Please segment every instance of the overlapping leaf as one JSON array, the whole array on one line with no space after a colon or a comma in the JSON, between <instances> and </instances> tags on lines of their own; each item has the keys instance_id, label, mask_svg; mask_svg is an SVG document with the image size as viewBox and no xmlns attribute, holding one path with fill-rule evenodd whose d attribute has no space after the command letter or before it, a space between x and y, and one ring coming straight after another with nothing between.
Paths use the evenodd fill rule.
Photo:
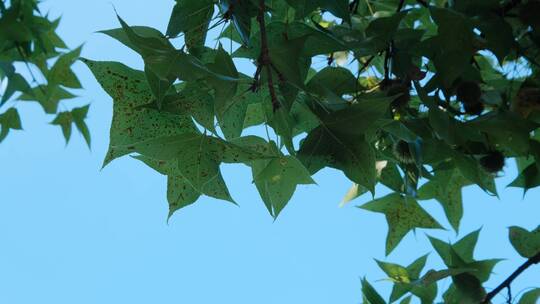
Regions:
<instances>
[{"instance_id":1,"label":"overlapping leaf","mask_svg":"<svg viewBox=\"0 0 540 304\"><path fill-rule=\"evenodd\" d=\"M388 223L389 228L386 243L386 255L393 251L407 233L417 228L423 228L442 229L442 226L421 207L413 198L401 196L400 194L394 193L379 199L374 200L359 207L361 208L370 211L384 214Z\"/></svg>"}]
</instances>

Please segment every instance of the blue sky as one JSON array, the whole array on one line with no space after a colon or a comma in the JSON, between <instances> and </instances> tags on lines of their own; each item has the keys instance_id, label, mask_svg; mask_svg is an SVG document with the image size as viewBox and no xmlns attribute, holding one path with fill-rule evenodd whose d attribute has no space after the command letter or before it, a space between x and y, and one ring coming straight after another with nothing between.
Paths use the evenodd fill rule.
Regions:
<instances>
[{"instance_id":1,"label":"blue sky","mask_svg":"<svg viewBox=\"0 0 540 304\"><path fill-rule=\"evenodd\" d=\"M353 207L370 199L364 197L343 208L338 208L338 203L351 185L341 173L329 169L315 175L318 186L301 186L289 205L275 223L268 214L251 181L251 173L246 166L224 166L224 176L239 207L204 197L195 205L179 212L167 224L166 179L133 159L119 159L104 169L100 169L108 145L108 131L112 113L112 103L83 64L77 63L75 67L85 89L79 92L80 98L63 102L66 108L91 103L89 122L93 143L90 151L77 133L67 147L59 129L47 124L52 118L44 116L36 103L19 106L25 131L12 133L0 146L0 303L20 304L43 303L65 304L116 303L239 303L277 304L286 303L361 303L360 278L366 275L373 281L385 278L372 259L384 259L384 241L387 228L384 216ZM53 15L63 17L59 32L71 48L85 43L83 56L97 60L117 60L136 68L143 67L140 58L124 46L95 31L119 27L112 7L131 25L149 25L165 31L173 1L111 0L78 1L68 0L47 0L42 7ZM507 227L517 223L530 230L539 224L539 190L531 190L523 200L521 190L504 188L515 175L515 166L509 160L504 178L499 179L500 200L488 196L473 186L464 190L465 214L461 228L462 235L483 227L476 256L480 258L498 257L508 259L497 266L489 284L492 288L524 261L513 250L507 240ZM420 255L431 252L428 263L430 267L441 267L441 261L428 245L425 232L446 240L456 240L455 232L417 230L416 235L409 234L386 261L407 264ZM514 294L527 287L540 285L540 268L536 265L514 282ZM436 215L444 227L449 227L438 204L429 200L421 204ZM391 284L381 281L373 284L382 291L388 291ZM496 303L505 302L501 296Z\"/></svg>"}]
</instances>

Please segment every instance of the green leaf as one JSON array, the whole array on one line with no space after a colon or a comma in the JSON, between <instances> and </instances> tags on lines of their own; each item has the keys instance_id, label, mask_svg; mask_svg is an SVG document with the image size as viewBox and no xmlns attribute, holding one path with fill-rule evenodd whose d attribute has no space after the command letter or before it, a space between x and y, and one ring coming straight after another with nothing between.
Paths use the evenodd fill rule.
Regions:
<instances>
[{"instance_id":1,"label":"green leaf","mask_svg":"<svg viewBox=\"0 0 540 304\"><path fill-rule=\"evenodd\" d=\"M267 98L265 91L252 92L249 88L249 83L240 83L237 90L237 94L236 94L230 98L223 98L220 102L216 102L214 108L219 124L226 138L231 139L241 136L246 118L248 107L251 104L262 102ZM242 77L240 78L244 81L248 78Z\"/></svg>"},{"instance_id":2,"label":"green leaf","mask_svg":"<svg viewBox=\"0 0 540 304\"><path fill-rule=\"evenodd\" d=\"M536 163L532 163L522 170L518 176L514 181L507 186L512 187L518 187L523 188L524 194L530 189L540 186L540 171Z\"/></svg>"},{"instance_id":3,"label":"green leaf","mask_svg":"<svg viewBox=\"0 0 540 304\"><path fill-rule=\"evenodd\" d=\"M51 123L51 124L60 126L62 130L63 135L66 141L66 145L68 143L71 136L73 119L71 113L72 112L66 111L58 113L54 120Z\"/></svg>"},{"instance_id":4,"label":"green leaf","mask_svg":"<svg viewBox=\"0 0 540 304\"><path fill-rule=\"evenodd\" d=\"M292 196L296 189L297 185L302 184L313 184L315 183L307 170L299 160L292 156L284 156L268 161L257 161L252 164L253 176L255 184L268 210L273 217L277 218Z\"/></svg>"},{"instance_id":5,"label":"green leaf","mask_svg":"<svg viewBox=\"0 0 540 304\"><path fill-rule=\"evenodd\" d=\"M68 91L59 86L49 85L40 85L33 88L32 91L25 93L18 98L23 101L37 101L42 107L47 114L55 114L58 109L58 105L61 100L70 99L77 97Z\"/></svg>"},{"instance_id":6,"label":"green leaf","mask_svg":"<svg viewBox=\"0 0 540 304\"><path fill-rule=\"evenodd\" d=\"M0 101L0 106L1 106L6 103L13 94L17 92L25 93L29 93L32 90L30 86L24 77L18 73L14 73L8 77L8 83Z\"/></svg>"},{"instance_id":7,"label":"green leaf","mask_svg":"<svg viewBox=\"0 0 540 304\"><path fill-rule=\"evenodd\" d=\"M159 31L147 28L139 28L140 34L127 24L118 14L117 17L123 29L125 36L116 33L104 32L123 43L126 36L130 47L135 50L144 58L149 57L158 53L165 53L174 51L174 47L172 45L164 36L159 33Z\"/></svg>"},{"instance_id":8,"label":"green leaf","mask_svg":"<svg viewBox=\"0 0 540 304\"><path fill-rule=\"evenodd\" d=\"M443 260L446 266L450 268L470 269L472 270L467 273L472 275L481 282L486 282L489 278L495 265L502 260L498 259L492 259L475 261L473 257L475 246L477 242L480 230L477 230L467 235L453 245L451 245L435 238L429 237L431 244Z\"/></svg>"},{"instance_id":9,"label":"green leaf","mask_svg":"<svg viewBox=\"0 0 540 304\"><path fill-rule=\"evenodd\" d=\"M195 120L199 124L210 131L215 132L214 123L215 125L214 116L214 98L208 93L209 88L201 82L187 82L186 84L179 93L165 97L161 110L165 112L181 115L191 115Z\"/></svg>"},{"instance_id":10,"label":"green leaf","mask_svg":"<svg viewBox=\"0 0 540 304\"><path fill-rule=\"evenodd\" d=\"M510 241L516 251L522 256L526 258L530 258L540 253L540 226L530 232L523 228L515 226L509 227L509 235Z\"/></svg>"},{"instance_id":11,"label":"green leaf","mask_svg":"<svg viewBox=\"0 0 540 304\"><path fill-rule=\"evenodd\" d=\"M504 112L497 113L491 112L467 123L467 125L475 129L476 130L484 132L489 135L490 141L497 146L503 147L505 152L508 151L515 155L523 156L528 154L530 149L530 133L540 125L522 119L514 113Z\"/></svg>"},{"instance_id":12,"label":"green leaf","mask_svg":"<svg viewBox=\"0 0 540 304\"><path fill-rule=\"evenodd\" d=\"M156 99L156 105L158 109L161 109L163 101L166 95L170 90L174 81L174 78L166 79L159 78L152 70L145 66L145 72L148 83L152 92Z\"/></svg>"},{"instance_id":13,"label":"green leaf","mask_svg":"<svg viewBox=\"0 0 540 304\"><path fill-rule=\"evenodd\" d=\"M302 18L306 16L315 10L318 6L318 0L312 1L314 0L285 0L291 7L295 9L295 13L297 17L298 18Z\"/></svg>"},{"instance_id":14,"label":"green leaf","mask_svg":"<svg viewBox=\"0 0 540 304\"><path fill-rule=\"evenodd\" d=\"M167 199L169 203L169 213L168 217L170 218L173 214L175 212L196 202L200 196L202 194L194 188L185 177L181 176L169 176L167 180Z\"/></svg>"},{"instance_id":15,"label":"green leaf","mask_svg":"<svg viewBox=\"0 0 540 304\"><path fill-rule=\"evenodd\" d=\"M495 54L500 64L502 64L505 58L510 52L515 45L512 27L504 18L495 14L491 13L489 14L485 14L481 16L478 25L481 32L485 35L487 47L489 49Z\"/></svg>"},{"instance_id":16,"label":"green leaf","mask_svg":"<svg viewBox=\"0 0 540 304\"><path fill-rule=\"evenodd\" d=\"M469 64L474 51L473 42L473 29L469 20L461 14L453 10L431 6L430 8L431 16L438 27L438 35L428 42L436 49L435 55L431 57L445 87L449 88L457 77L460 76Z\"/></svg>"},{"instance_id":17,"label":"green leaf","mask_svg":"<svg viewBox=\"0 0 540 304\"><path fill-rule=\"evenodd\" d=\"M243 128L243 123L247 109L247 104L243 98L235 98L238 91L238 83L227 81L217 78L211 78L209 81L214 90L215 102L215 110L219 122L225 135L229 138L240 136ZM235 79L240 76L229 54L220 46L217 52L213 63L209 65L209 68L218 73ZM231 121L234 126L229 125L229 121ZM245 93L248 89L239 92Z\"/></svg>"},{"instance_id":18,"label":"green leaf","mask_svg":"<svg viewBox=\"0 0 540 304\"><path fill-rule=\"evenodd\" d=\"M410 304L412 299L412 296L407 296L409 297L406 297L400 301L400 304Z\"/></svg>"},{"instance_id":19,"label":"green leaf","mask_svg":"<svg viewBox=\"0 0 540 304\"><path fill-rule=\"evenodd\" d=\"M351 24L351 17L349 11L349 5L348 0L318 0L320 5L321 9L328 11L334 15L335 16L342 19L343 21L348 23Z\"/></svg>"},{"instance_id":20,"label":"green leaf","mask_svg":"<svg viewBox=\"0 0 540 304\"><path fill-rule=\"evenodd\" d=\"M362 135L357 136L333 133L326 128L320 126L310 132L307 137L303 142L298 153L299 158L312 174L327 166L342 170L348 178L354 182L367 188L373 193L376 181L375 158L375 153L372 147Z\"/></svg>"},{"instance_id":21,"label":"green leaf","mask_svg":"<svg viewBox=\"0 0 540 304\"><path fill-rule=\"evenodd\" d=\"M123 28L116 28L118 29L113 29L101 31L99 32L109 36L117 40L131 49L140 54L144 53L143 52L143 48L138 46L138 44L131 41L126 32ZM152 38L161 41L166 44L166 39L164 35L158 30L150 27L144 26L130 26L131 30L137 35L141 37L148 38Z\"/></svg>"},{"instance_id":22,"label":"green leaf","mask_svg":"<svg viewBox=\"0 0 540 304\"><path fill-rule=\"evenodd\" d=\"M369 24L365 31L366 35L369 40L367 39L368 45L373 44L375 51L380 51L386 48L391 40L395 34L403 18L406 14L406 12L400 12L387 17L381 17L373 19ZM366 45L362 45L362 47L366 47Z\"/></svg>"},{"instance_id":23,"label":"green leaf","mask_svg":"<svg viewBox=\"0 0 540 304\"><path fill-rule=\"evenodd\" d=\"M454 250L467 262L472 262L474 250L479 236L480 230L477 230L468 234L461 239L453 245L451 245L435 238L429 237L430 242L439 255L440 255L444 262L448 267L452 267L452 263L450 251L451 247L454 247Z\"/></svg>"},{"instance_id":24,"label":"green leaf","mask_svg":"<svg viewBox=\"0 0 540 304\"><path fill-rule=\"evenodd\" d=\"M57 84L62 85L69 88L81 88L81 84L77 77L72 70L71 67L75 61L79 58L83 46L81 46L59 57L58 59L52 67L48 75L48 82L52 84Z\"/></svg>"},{"instance_id":25,"label":"green leaf","mask_svg":"<svg viewBox=\"0 0 540 304\"><path fill-rule=\"evenodd\" d=\"M213 150L216 149L216 143L205 136L199 136L187 141L182 145L183 149L178 156L178 161L179 169L182 174L196 190L214 197L234 203L234 201L230 196L219 170L220 159L216 159Z\"/></svg>"},{"instance_id":26,"label":"green leaf","mask_svg":"<svg viewBox=\"0 0 540 304\"><path fill-rule=\"evenodd\" d=\"M246 1L239 5L237 4L236 0L220 0L219 3L221 12L230 16L233 22L234 27L241 37L243 45L250 46L251 23L251 19L257 15L258 11L258 3L254 3L253 1Z\"/></svg>"},{"instance_id":27,"label":"green leaf","mask_svg":"<svg viewBox=\"0 0 540 304\"><path fill-rule=\"evenodd\" d=\"M497 195L497 191L496 186L494 182L493 176L486 172L475 159L461 153L454 152L454 160L457 167L461 172L462 175L468 180L476 184L480 187L485 191L493 195Z\"/></svg>"},{"instance_id":28,"label":"green leaf","mask_svg":"<svg viewBox=\"0 0 540 304\"><path fill-rule=\"evenodd\" d=\"M338 96L342 96L344 94L350 94L356 92L359 88L355 76L347 69L339 67L326 67L320 71L312 78L310 80L307 85L307 89L312 92L319 95L324 96L328 94L328 91Z\"/></svg>"},{"instance_id":29,"label":"green leaf","mask_svg":"<svg viewBox=\"0 0 540 304\"><path fill-rule=\"evenodd\" d=\"M359 207L371 211L385 214L389 226L386 244L386 254L391 253L407 233L416 228L425 228L442 229L443 227L423 209L418 204L413 198L408 197L404 197L397 193L393 193L382 198L374 200Z\"/></svg>"},{"instance_id":30,"label":"green leaf","mask_svg":"<svg viewBox=\"0 0 540 304\"><path fill-rule=\"evenodd\" d=\"M518 303L519 304L533 304L538 303L538 301L540 298L540 288L536 288L532 290L530 290L522 295Z\"/></svg>"},{"instance_id":31,"label":"green leaf","mask_svg":"<svg viewBox=\"0 0 540 304\"><path fill-rule=\"evenodd\" d=\"M141 155L134 157L143 162L151 168L159 172L160 173L168 176L167 193L167 197L169 204L169 219L173 214L173 213L196 202L196 201L202 194L215 198L230 201L230 196L220 173L205 187L204 192L202 192L194 187L188 179L182 175L178 165L178 159L166 160L157 160Z\"/></svg>"},{"instance_id":32,"label":"green leaf","mask_svg":"<svg viewBox=\"0 0 540 304\"><path fill-rule=\"evenodd\" d=\"M394 285L390 297L389 303L395 302L404 295L409 292L415 295L421 299L423 303L432 303L437 294L437 286L434 284L426 284L422 285L417 283L420 281L420 274L426 263L427 259L427 255L424 255L405 267L389 263L378 264L382 267L383 271L393 279Z\"/></svg>"},{"instance_id":33,"label":"green leaf","mask_svg":"<svg viewBox=\"0 0 540 304\"><path fill-rule=\"evenodd\" d=\"M379 127L376 123L383 118L384 114L386 114L391 101L392 100L386 97L380 98L361 98L359 102L338 111L332 112L321 111L317 114L321 120L321 124L328 129L330 129L335 132L346 134L365 134L375 130Z\"/></svg>"},{"instance_id":34,"label":"green leaf","mask_svg":"<svg viewBox=\"0 0 540 304\"><path fill-rule=\"evenodd\" d=\"M89 148L91 144L91 140L90 133L85 121L89 109L89 105L87 105L82 107L76 108L71 111L72 115L73 121L76 127L83 136Z\"/></svg>"},{"instance_id":35,"label":"green leaf","mask_svg":"<svg viewBox=\"0 0 540 304\"><path fill-rule=\"evenodd\" d=\"M190 117L185 115L178 115L162 112L144 107L153 97L145 76L144 72L135 70L117 62L100 62L83 59L103 88L113 98L113 118L111 126L109 149L104 162L104 166L116 158L131 153L129 146L138 143L161 137L182 134L196 131L195 127Z\"/></svg>"},{"instance_id":36,"label":"green leaf","mask_svg":"<svg viewBox=\"0 0 540 304\"><path fill-rule=\"evenodd\" d=\"M452 131L451 126L451 122L450 118L446 112L441 110L438 106L433 106L435 107L430 107L429 112L429 121L434 130L438 136L440 138L444 140L450 140L450 135Z\"/></svg>"},{"instance_id":37,"label":"green leaf","mask_svg":"<svg viewBox=\"0 0 540 304\"><path fill-rule=\"evenodd\" d=\"M376 261L379 266L389 277L389 279L395 283L410 283L411 279L408 272L406 268L402 266L396 264L384 262L376 260Z\"/></svg>"},{"instance_id":38,"label":"green leaf","mask_svg":"<svg viewBox=\"0 0 540 304\"><path fill-rule=\"evenodd\" d=\"M287 37L286 25L282 23L271 23L267 25L268 37L268 44L270 60L280 78L300 88L303 88L307 69L303 67L306 65L306 60L309 64L310 59L307 59L303 56L303 50L308 36L303 36L292 38Z\"/></svg>"},{"instance_id":39,"label":"green leaf","mask_svg":"<svg viewBox=\"0 0 540 304\"><path fill-rule=\"evenodd\" d=\"M463 215L462 188L470 184L457 169L443 171L443 170L436 171L435 178L422 186L418 191L418 199L421 200L435 199L442 205L448 219L454 230L458 231L460 222Z\"/></svg>"},{"instance_id":40,"label":"green leaf","mask_svg":"<svg viewBox=\"0 0 540 304\"><path fill-rule=\"evenodd\" d=\"M437 271L433 270L428 271L419 281L419 284L426 286L436 283L438 281L442 280L446 278L456 276L467 272L476 271L473 269L463 269L456 268L452 269L448 269L442 270Z\"/></svg>"},{"instance_id":41,"label":"green leaf","mask_svg":"<svg viewBox=\"0 0 540 304\"><path fill-rule=\"evenodd\" d=\"M317 55L330 54L334 52L349 50L349 46L335 35L327 30L311 26L303 22L294 21L287 26L287 35L290 37L308 37L304 45L303 54L305 56L312 57Z\"/></svg>"},{"instance_id":42,"label":"green leaf","mask_svg":"<svg viewBox=\"0 0 540 304\"><path fill-rule=\"evenodd\" d=\"M72 130L72 124L75 124L76 127L83 136L88 146L90 147L91 141L90 137L90 133L86 124L84 120L85 120L89 109L89 105L87 105L82 107L76 108L70 111L66 111L58 113L54 120L51 123L51 124L60 126L67 144L71 136Z\"/></svg>"},{"instance_id":43,"label":"green leaf","mask_svg":"<svg viewBox=\"0 0 540 304\"><path fill-rule=\"evenodd\" d=\"M363 303L374 304L385 304L384 300L380 295L366 279L364 278L362 281L362 290L363 298L365 302Z\"/></svg>"},{"instance_id":44,"label":"green leaf","mask_svg":"<svg viewBox=\"0 0 540 304\"><path fill-rule=\"evenodd\" d=\"M212 0L177 0L172 12L166 32L168 36L176 36L182 32L185 34L184 39L186 44L190 50L203 47L206 39L209 24L214 12L214 4Z\"/></svg>"},{"instance_id":45,"label":"green leaf","mask_svg":"<svg viewBox=\"0 0 540 304\"><path fill-rule=\"evenodd\" d=\"M4 113L0 114L0 142L2 142L7 136L10 130L22 130L22 127L20 117L18 112L16 108L11 108L7 109Z\"/></svg>"}]
</instances>

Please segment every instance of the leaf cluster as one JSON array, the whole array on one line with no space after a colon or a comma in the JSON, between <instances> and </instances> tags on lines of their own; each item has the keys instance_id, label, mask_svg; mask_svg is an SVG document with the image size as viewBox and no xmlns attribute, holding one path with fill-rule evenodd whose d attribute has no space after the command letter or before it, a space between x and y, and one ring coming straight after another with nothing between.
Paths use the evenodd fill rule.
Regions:
<instances>
[{"instance_id":1,"label":"leaf cluster","mask_svg":"<svg viewBox=\"0 0 540 304\"><path fill-rule=\"evenodd\" d=\"M71 99L76 97L69 89L81 89L81 84L71 67L80 55L81 47L70 50L56 32L60 19L51 19L48 15L41 13L37 0L15 0L7 1L1 0L0 5L0 81L2 85L0 89L0 142L5 139L11 130L22 130L22 125L18 109L21 102L31 101L39 103L46 114L57 116L51 123L55 125L60 125L67 143L70 137L72 124L80 131L88 145L90 145L90 134L85 122L88 107L75 108L69 111L59 111L59 105L62 100Z\"/></svg>"},{"instance_id":2,"label":"leaf cluster","mask_svg":"<svg viewBox=\"0 0 540 304\"><path fill-rule=\"evenodd\" d=\"M524 192L540 185L540 136L540 77L539 73L540 47L539 1L534 0L428 1L266 0L177 0L166 33L146 26L131 26L118 16L121 27L102 32L138 53L144 62L144 71L134 70L120 63L84 60L113 101L114 114L105 164L123 155L131 155L167 177L170 214L195 202L202 194L234 203L220 172L220 164L241 163L251 167L254 182L269 213L276 218L295 192L297 185L314 183L312 176L326 167L340 170L353 184L344 203L368 192L374 195L377 185L389 188L393 193L359 206L365 210L384 214L389 226L385 253L390 254L410 231L417 229L443 229L442 225L417 202L434 199L441 204L451 228L458 232L463 215L462 188L474 184L490 195L498 195L494 181L511 158L517 161L520 173L509 186L523 188ZM498 259L474 261L472 252L478 236L476 231L454 244L429 239L448 269L429 271L421 276L426 256L406 267L378 262L395 284L390 303L408 294L420 298L424 304L433 302L437 294L437 281L450 277L453 283L444 294L445 301L451 303L480 303L487 295L483 287ZM513 227L510 233L512 243L523 257L532 257L538 250L538 236ZM363 280L364 302L385 303L368 282ZM252 62L255 73L247 76L238 69L241 58ZM219 27L220 32L213 48L208 38Z\"/></svg>"}]
</instances>

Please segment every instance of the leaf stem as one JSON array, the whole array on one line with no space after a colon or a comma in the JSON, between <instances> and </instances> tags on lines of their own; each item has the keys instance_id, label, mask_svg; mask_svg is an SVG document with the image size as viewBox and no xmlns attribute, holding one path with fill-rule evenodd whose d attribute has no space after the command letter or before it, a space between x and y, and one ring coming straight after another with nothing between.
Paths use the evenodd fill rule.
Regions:
<instances>
[{"instance_id":1,"label":"leaf stem","mask_svg":"<svg viewBox=\"0 0 540 304\"><path fill-rule=\"evenodd\" d=\"M505 288L511 288L510 286L515 279L523 272L532 265L540 263L540 251L536 255L530 258L524 263L520 266L506 279L498 286L486 295L486 296L481 303L484 304L490 303L490 302L499 292Z\"/></svg>"},{"instance_id":2,"label":"leaf stem","mask_svg":"<svg viewBox=\"0 0 540 304\"><path fill-rule=\"evenodd\" d=\"M257 18L260 27L261 43L261 51L258 64L263 68L266 66L268 87L271 99L273 110L275 113L280 107L280 106L274 86L272 71L272 67L270 58L269 54L268 41L265 22L264 18L265 4L265 0L259 0L259 10Z\"/></svg>"}]
</instances>

